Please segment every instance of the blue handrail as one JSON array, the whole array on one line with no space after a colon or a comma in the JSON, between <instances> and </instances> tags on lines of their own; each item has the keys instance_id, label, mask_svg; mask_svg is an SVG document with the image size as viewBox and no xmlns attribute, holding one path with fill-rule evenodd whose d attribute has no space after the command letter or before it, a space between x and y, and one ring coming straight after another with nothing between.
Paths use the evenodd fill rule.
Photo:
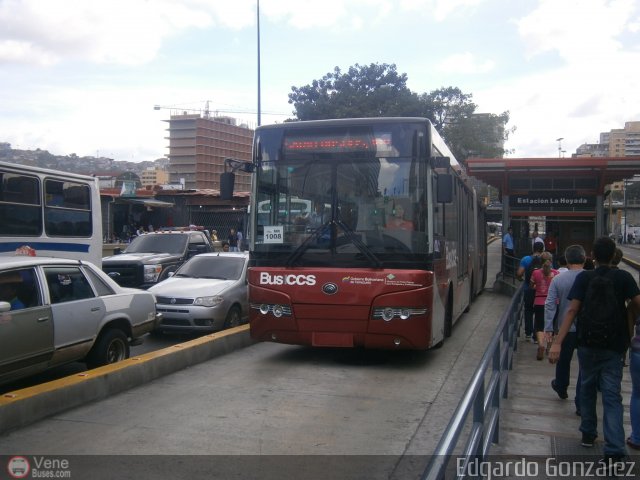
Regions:
<instances>
[{"instance_id":1,"label":"blue handrail","mask_svg":"<svg viewBox=\"0 0 640 480\"><path fill-rule=\"evenodd\" d=\"M512 368L513 355L517 348L517 339L523 316L523 289L521 285L512 298L509 308L505 311L477 369L474 373L460 402L441 438L422 476L422 480L444 480L449 463L459 442L469 414L473 412L472 423L463 447L459 455L458 467L454 478L464 478L468 463L472 461L484 461L488 455L492 443L499 443L499 426L501 399L508 397L508 373ZM491 373L487 379L487 372Z\"/></svg>"}]
</instances>

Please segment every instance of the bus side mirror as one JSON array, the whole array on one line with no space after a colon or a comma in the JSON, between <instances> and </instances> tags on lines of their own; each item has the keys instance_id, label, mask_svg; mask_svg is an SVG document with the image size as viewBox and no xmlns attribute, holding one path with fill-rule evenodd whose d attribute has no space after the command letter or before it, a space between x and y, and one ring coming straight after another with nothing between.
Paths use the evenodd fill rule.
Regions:
<instances>
[{"instance_id":1,"label":"bus side mirror","mask_svg":"<svg viewBox=\"0 0 640 480\"><path fill-rule=\"evenodd\" d=\"M235 174L232 172L225 172L220 175L220 200L230 200L233 198L235 178Z\"/></svg>"},{"instance_id":2,"label":"bus side mirror","mask_svg":"<svg viewBox=\"0 0 640 480\"><path fill-rule=\"evenodd\" d=\"M432 163L434 168L449 168L450 166L450 157L433 157L432 159Z\"/></svg>"},{"instance_id":3,"label":"bus side mirror","mask_svg":"<svg viewBox=\"0 0 640 480\"><path fill-rule=\"evenodd\" d=\"M453 176L450 174L440 174L437 178L437 203L451 203L453 199Z\"/></svg>"}]
</instances>

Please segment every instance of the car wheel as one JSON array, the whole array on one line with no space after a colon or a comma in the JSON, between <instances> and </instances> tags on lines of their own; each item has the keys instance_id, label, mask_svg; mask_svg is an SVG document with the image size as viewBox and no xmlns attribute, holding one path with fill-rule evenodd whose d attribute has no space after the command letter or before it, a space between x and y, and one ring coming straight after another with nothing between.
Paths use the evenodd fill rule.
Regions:
<instances>
[{"instance_id":1,"label":"car wheel","mask_svg":"<svg viewBox=\"0 0 640 480\"><path fill-rule=\"evenodd\" d=\"M233 306L229 311L225 319L224 328L230 328L238 326L241 324L241 316L239 308L237 306Z\"/></svg>"},{"instance_id":2,"label":"car wheel","mask_svg":"<svg viewBox=\"0 0 640 480\"><path fill-rule=\"evenodd\" d=\"M101 333L89 354L86 361L88 367L93 368L118 362L125 359L129 358L129 344L127 336L121 329L113 328Z\"/></svg>"}]
</instances>

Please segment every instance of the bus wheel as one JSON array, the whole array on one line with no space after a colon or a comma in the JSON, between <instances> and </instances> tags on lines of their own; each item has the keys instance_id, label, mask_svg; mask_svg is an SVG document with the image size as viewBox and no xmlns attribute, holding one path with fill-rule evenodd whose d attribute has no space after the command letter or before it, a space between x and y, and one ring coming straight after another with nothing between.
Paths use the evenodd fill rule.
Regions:
<instances>
[{"instance_id":1,"label":"bus wheel","mask_svg":"<svg viewBox=\"0 0 640 480\"><path fill-rule=\"evenodd\" d=\"M444 324L444 338L450 337L452 333L452 319L453 315L452 311L453 305L452 291L449 290L447 305L445 313Z\"/></svg>"},{"instance_id":2,"label":"bus wheel","mask_svg":"<svg viewBox=\"0 0 640 480\"><path fill-rule=\"evenodd\" d=\"M93 368L118 362L125 359L129 358L129 344L127 336L123 331L117 328L113 328L101 333L96 342L87 356L86 363L89 368Z\"/></svg>"},{"instance_id":3,"label":"bus wheel","mask_svg":"<svg viewBox=\"0 0 640 480\"><path fill-rule=\"evenodd\" d=\"M475 298L474 289L474 282L473 275L471 278L468 304L466 307L464 311L464 313L468 313L470 311L471 305Z\"/></svg>"}]
</instances>

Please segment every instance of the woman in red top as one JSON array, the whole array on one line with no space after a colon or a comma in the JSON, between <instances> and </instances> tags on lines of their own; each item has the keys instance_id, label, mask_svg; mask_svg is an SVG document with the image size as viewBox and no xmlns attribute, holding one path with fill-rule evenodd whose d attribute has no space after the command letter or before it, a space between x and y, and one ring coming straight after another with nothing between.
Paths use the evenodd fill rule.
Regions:
<instances>
[{"instance_id":1,"label":"woman in red top","mask_svg":"<svg viewBox=\"0 0 640 480\"><path fill-rule=\"evenodd\" d=\"M549 231L545 236L544 241L545 246L545 250L549 252L554 256L556 255L557 249L557 243L555 235L553 231Z\"/></svg>"},{"instance_id":2,"label":"woman in red top","mask_svg":"<svg viewBox=\"0 0 640 480\"><path fill-rule=\"evenodd\" d=\"M548 252L543 252L541 256L542 264L541 268L534 270L531 275L531 288L535 291L534 308L534 330L538 345L537 354L536 356L537 360L543 360L545 348L544 341L544 307L550 284L554 276L558 274L558 271L552 268L552 255Z\"/></svg>"}]
</instances>

